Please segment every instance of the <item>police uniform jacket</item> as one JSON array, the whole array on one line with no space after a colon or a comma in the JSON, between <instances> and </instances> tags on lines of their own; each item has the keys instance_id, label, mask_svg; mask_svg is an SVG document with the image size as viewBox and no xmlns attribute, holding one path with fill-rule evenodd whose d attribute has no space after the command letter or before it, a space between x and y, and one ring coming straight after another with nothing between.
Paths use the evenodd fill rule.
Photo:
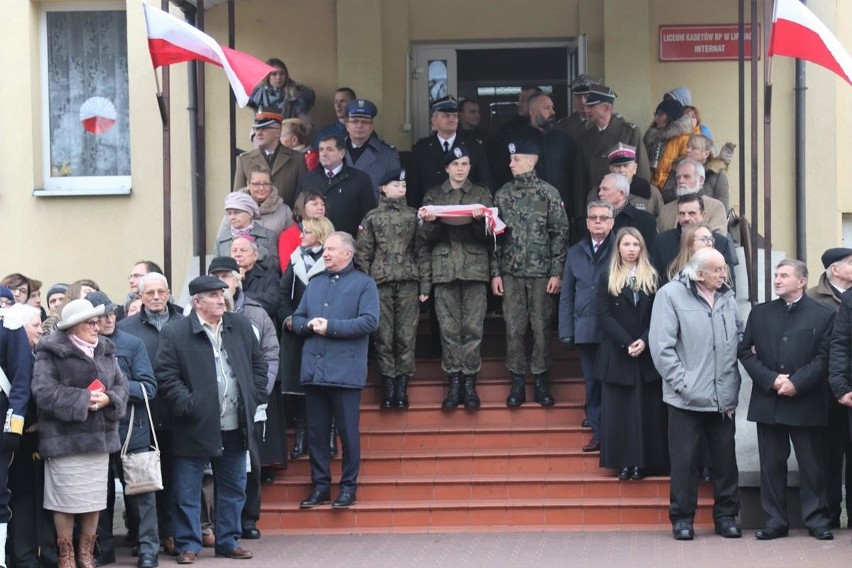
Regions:
<instances>
[{"instance_id":1,"label":"police uniform jacket","mask_svg":"<svg viewBox=\"0 0 852 568\"><path fill-rule=\"evenodd\" d=\"M395 147L380 139L374 132L365 143L365 148L356 161L353 161L347 146L347 151L344 160L347 165L362 171L370 177L377 198L379 194L378 186L381 180L387 173L401 168L399 154Z\"/></svg>"},{"instance_id":2,"label":"police uniform jacket","mask_svg":"<svg viewBox=\"0 0 852 568\"><path fill-rule=\"evenodd\" d=\"M788 309L785 301L781 298L753 307L739 347L739 359L751 378L753 383L747 419L755 422L804 427L826 426L828 413L828 391L827 374L830 343L834 314L833 310L804 295ZM796 389L796 396L779 396L772 386L778 374L788 374Z\"/></svg>"},{"instance_id":3,"label":"police uniform jacket","mask_svg":"<svg viewBox=\"0 0 852 568\"><path fill-rule=\"evenodd\" d=\"M329 180L323 167L319 167L300 178L298 186L299 191L311 190L325 196L326 202L326 216L332 223L336 230L348 232L356 238L359 225L365 214L377 205L375 193L372 182L367 174L344 164L339 173Z\"/></svg>"},{"instance_id":4,"label":"police uniform jacket","mask_svg":"<svg viewBox=\"0 0 852 568\"><path fill-rule=\"evenodd\" d=\"M568 222L559 193L553 186L539 179L533 171L516 177L499 189L494 198L500 216L507 226L498 247L499 275L510 274L518 277L535 278L561 276L565 261L567 245Z\"/></svg>"},{"instance_id":5,"label":"police uniform jacket","mask_svg":"<svg viewBox=\"0 0 852 568\"><path fill-rule=\"evenodd\" d=\"M392 199L382 195L378 207L368 212L362 222L356 241L355 263L358 268L373 278L377 284L393 282L418 282L422 293L429 288L428 279L428 251L424 243L416 238L418 225L417 211L407 205L404 198Z\"/></svg>"},{"instance_id":6,"label":"police uniform jacket","mask_svg":"<svg viewBox=\"0 0 852 568\"><path fill-rule=\"evenodd\" d=\"M461 225L450 225L437 220L433 222L425 222L419 227L418 238L431 247L431 283L444 284L457 280L476 282L489 282L491 277L499 274L494 252L495 238L486 232L485 218ZM491 194L488 188L468 180L458 189L454 189L449 180L438 186L432 187L426 194L422 205L467 205L480 204L487 207L493 206Z\"/></svg>"},{"instance_id":7,"label":"police uniform jacket","mask_svg":"<svg viewBox=\"0 0 852 568\"><path fill-rule=\"evenodd\" d=\"M236 160L236 169L233 187L233 191L237 191L247 186L249 177L253 167L265 167L270 169L272 184L276 187L283 202L292 209L294 205L297 185L299 178L307 173L307 166L303 153L285 147L279 143L276 150L274 162L270 168L263 150L258 148L240 155Z\"/></svg>"},{"instance_id":8,"label":"police uniform jacket","mask_svg":"<svg viewBox=\"0 0 852 568\"><path fill-rule=\"evenodd\" d=\"M442 184L448 177L444 165L446 155L436 133L418 140L412 148L412 166L407 184L407 201L410 206L417 208L421 206L425 192L431 187ZM483 185L491 189L493 185L485 148L478 139L462 130L458 130L452 148L462 145L466 147L470 156L471 166L470 179L474 182Z\"/></svg>"}]
</instances>

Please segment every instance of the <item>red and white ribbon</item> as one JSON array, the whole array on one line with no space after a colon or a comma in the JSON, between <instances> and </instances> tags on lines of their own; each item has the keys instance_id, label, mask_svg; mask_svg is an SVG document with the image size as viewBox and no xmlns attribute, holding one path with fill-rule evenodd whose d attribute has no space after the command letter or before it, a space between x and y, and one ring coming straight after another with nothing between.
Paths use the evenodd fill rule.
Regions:
<instances>
[{"instance_id":1,"label":"red and white ribbon","mask_svg":"<svg viewBox=\"0 0 852 568\"><path fill-rule=\"evenodd\" d=\"M496 236L503 233L506 227L505 223L498 217L498 208L494 207L486 207L480 204L454 206L450 205L432 205L420 207L420 211L433 214L440 218L443 223L454 225L460 225L472 222L472 217L473 213L485 209L486 233Z\"/></svg>"}]
</instances>

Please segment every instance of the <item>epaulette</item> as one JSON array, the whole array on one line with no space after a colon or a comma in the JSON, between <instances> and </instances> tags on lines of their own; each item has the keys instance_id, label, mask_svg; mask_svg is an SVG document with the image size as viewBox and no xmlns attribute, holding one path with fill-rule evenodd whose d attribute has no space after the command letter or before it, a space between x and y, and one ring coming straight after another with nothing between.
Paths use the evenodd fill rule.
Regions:
<instances>
[{"instance_id":1,"label":"epaulette","mask_svg":"<svg viewBox=\"0 0 852 568\"><path fill-rule=\"evenodd\" d=\"M393 150L397 150L395 146L385 140L381 140L381 144L382 143L388 147Z\"/></svg>"}]
</instances>

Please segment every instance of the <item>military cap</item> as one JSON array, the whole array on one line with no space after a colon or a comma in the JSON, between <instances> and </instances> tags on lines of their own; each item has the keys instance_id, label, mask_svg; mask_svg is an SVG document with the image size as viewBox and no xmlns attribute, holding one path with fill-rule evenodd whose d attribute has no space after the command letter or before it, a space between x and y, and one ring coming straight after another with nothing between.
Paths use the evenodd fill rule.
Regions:
<instances>
[{"instance_id":1,"label":"military cap","mask_svg":"<svg viewBox=\"0 0 852 568\"><path fill-rule=\"evenodd\" d=\"M189 284L189 292L191 296L204 292L226 289L229 286L217 277L205 275L194 278Z\"/></svg>"},{"instance_id":2,"label":"military cap","mask_svg":"<svg viewBox=\"0 0 852 568\"><path fill-rule=\"evenodd\" d=\"M458 113L458 106L457 102L455 98L451 96L447 96L439 99L433 102L431 109L432 112L439 112Z\"/></svg>"},{"instance_id":3,"label":"military cap","mask_svg":"<svg viewBox=\"0 0 852 568\"><path fill-rule=\"evenodd\" d=\"M346 111L346 116L349 118L359 117L372 119L376 117L378 113L378 108L373 102L365 99L354 99L347 104Z\"/></svg>"},{"instance_id":4,"label":"military cap","mask_svg":"<svg viewBox=\"0 0 852 568\"><path fill-rule=\"evenodd\" d=\"M444 165L445 167L454 161L463 157L470 157L470 153L466 146L462 145L452 147L446 155L444 159Z\"/></svg>"},{"instance_id":5,"label":"military cap","mask_svg":"<svg viewBox=\"0 0 852 568\"><path fill-rule=\"evenodd\" d=\"M607 154L609 165L615 165L628 163L636 160L636 148L620 142L611 148Z\"/></svg>"},{"instance_id":6,"label":"military cap","mask_svg":"<svg viewBox=\"0 0 852 568\"><path fill-rule=\"evenodd\" d=\"M589 87L589 92L584 106L593 106L602 103L606 103L613 104L617 95L615 93L610 87L600 84L594 84Z\"/></svg>"},{"instance_id":7,"label":"military cap","mask_svg":"<svg viewBox=\"0 0 852 568\"><path fill-rule=\"evenodd\" d=\"M594 84L600 83L600 78L583 74L576 77L570 84L570 89L573 95L588 95L590 91L590 87Z\"/></svg>"},{"instance_id":8,"label":"military cap","mask_svg":"<svg viewBox=\"0 0 852 568\"><path fill-rule=\"evenodd\" d=\"M383 186L394 181L406 181L406 169L396 169L386 173L381 179L378 185Z\"/></svg>"},{"instance_id":9,"label":"military cap","mask_svg":"<svg viewBox=\"0 0 852 568\"><path fill-rule=\"evenodd\" d=\"M831 248L824 252L821 258L824 268L827 269L833 264L840 261L848 256L852 255L852 249L848 248Z\"/></svg>"},{"instance_id":10,"label":"military cap","mask_svg":"<svg viewBox=\"0 0 852 568\"><path fill-rule=\"evenodd\" d=\"M267 107L260 107L256 113L253 125L254 129L271 126L275 124L281 125L284 117L275 108Z\"/></svg>"},{"instance_id":11,"label":"military cap","mask_svg":"<svg viewBox=\"0 0 852 568\"><path fill-rule=\"evenodd\" d=\"M540 156L540 148L533 142L525 140L520 140L508 143L508 150L510 155L519 154Z\"/></svg>"}]
</instances>

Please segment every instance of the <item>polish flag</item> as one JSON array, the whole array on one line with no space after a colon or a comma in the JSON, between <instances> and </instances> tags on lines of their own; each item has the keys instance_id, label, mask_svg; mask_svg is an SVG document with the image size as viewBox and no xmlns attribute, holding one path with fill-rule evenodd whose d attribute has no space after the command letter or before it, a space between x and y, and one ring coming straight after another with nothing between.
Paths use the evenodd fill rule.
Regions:
<instances>
[{"instance_id":1,"label":"polish flag","mask_svg":"<svg viewBox=\"0 0 852 568\"><path fill-rule=\"evenodd\" d=\"M852 85L852 57L830 31L807 7L797 0L776 0L769 46L768 55L782 55L806 60L822 66L835 73Z\"/></svg>"},{"instance_id":2,"label":"polish flag","mask_svg":"<svg viewBox=\"0 0 852 568\"><path fill-rule=\"evenodd\" d=\"M240 107L245 106L254 87L264 79L274 68L248 54L217 44L215 40L194 27L162 10L143 3L150 55L155 68L167 65L194 60L207 62L223 68Z\"/></svg>"}]
</instances>

